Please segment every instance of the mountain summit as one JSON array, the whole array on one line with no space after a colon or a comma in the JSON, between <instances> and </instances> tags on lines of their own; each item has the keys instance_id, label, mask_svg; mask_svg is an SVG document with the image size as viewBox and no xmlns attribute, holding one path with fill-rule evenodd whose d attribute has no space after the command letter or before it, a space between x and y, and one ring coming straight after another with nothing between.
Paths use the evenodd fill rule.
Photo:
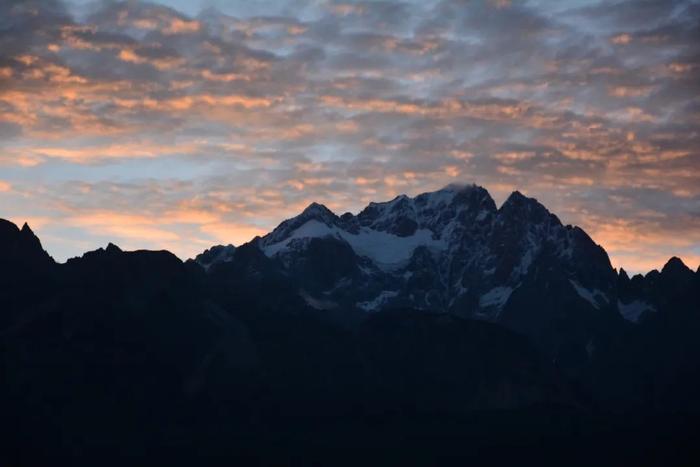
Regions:
<instances>
[{"instance_id":1,"label":"mountain summit","mask_svg":"<svg viewBox=\"0 0 700 467\"><path fill-rule=\"evenodd\" d=\"M563 224L539 202L516 191L498 208L486 189L475 185L451 185L439 190L412 197L401 195L390 201L371 203L356 215L348 213L339 217L323 205L314 202L299 215L283 222L269 234L252 242L289 281L310 306L317 308L375 312L386 309L405 308L450 314L501 323L538 339L543 346L556 353L562 340L576 339L581 350L592 340L596 321L625 318L618 309L617 276L605 251L580 228ZM209 268L217 263L199 261ZM235 255L225 260L236 262Z\"/></svg>"},{"instance_id":2,"label":"mountain summit","mask_svg":"<svg viewBox=\"0 0 700 467\"><path fill-rule=\"evenodd\" d=\"M339 217L321 204L313 203L299 215L283 222L269 234L254 242L268 257L278 259L292 275L300 259L311 260L309 248L320 243L335 244L351 253L355 274L335 284L331 291L305 284L312 292L332 296L343 302L344 289L362 289L359 305L370 311L394 303L422 309L466 311L496 317L505 304L510 293L522 285L526 278L546 263L563 270L568 278L577 284L583 298L589 301L597 289L603 300L610 303L614 296L605 297L615 276L606 253L580 229L564 225L535 199L514 191L499 209L485 188L473 185L451 185L439 191L419 195L414 198L402 195L388 202L371 203L357 215L347 214Z\"/></svg>"}]
</instances>

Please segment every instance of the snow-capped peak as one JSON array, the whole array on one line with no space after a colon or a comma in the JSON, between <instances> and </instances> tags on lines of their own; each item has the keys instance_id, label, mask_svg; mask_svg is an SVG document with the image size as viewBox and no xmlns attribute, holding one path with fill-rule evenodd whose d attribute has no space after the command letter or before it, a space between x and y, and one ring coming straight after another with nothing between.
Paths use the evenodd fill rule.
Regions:
<instances>
[{"instance_id":1,"label":"snow-capped peak","mask_svg":"<svg viewBox=\"0 0 700 467\"><path fill-rule=\"evenodd\" d=\"M337 216L329 209L325 205L313 202L308 206L307 206L301 214L304 218L313 218L323 222L329 223L333 223L337 220Z\"/></svg>"},{"instance_id":2,"label":"snow-capped peak","mask_svg":"<svg viewBox=\"0 0 700 467\"><path fill-rule=\"evenodd\" d=\"M302 239L330 237L346 242L357 254L370 260L381 269L391 269L408 262L417 248L424 247L431 251L446 251L456 232L470 222L483 222L489 214L495 212L495 205L485 189L472 185L458 185L454 184L434 192L420 194L414 198L402 195L386 202L372 202L357 215L348 214L338 217L321 204L313 203L298 216L283 222L270 234L261 239L260 246L267 255L273 256L287 252L295 245L303 248Z\"/></svg>"},{"instance_id":3,"label":"snow-capped peak","mask_svg":"<svg viewBox=\"0 0 700 467\"><path fill-rule=\"evenodd\" d=\"M313 202L299 215L283 222L271 233L261 240L260 245L264 249L293 238L307 238L331 235L338 237L365 236L372 232L380 233L406 240L391 240L415 246L426 246L437 247L437 242L445 239L461 226L474 222L483 222L491 214L496 212L495 204L486 190L475 185L464 185L452 184L440 190L421 194L413 198L402 194L387 202L372 202L357 215L347 214L339 217L323 205ZM326 227L307 224L313 220ZM282 251L276 248L272 251Z\"/></svg>"},{"instance_id":4,"label":"snow-capped peak","mask_svg":"<svg viewBox=\"0 0 700 467\"><path fill-rule=\"evenodd\" d=\"M507 313L509 301L523 293L523 285L541 273L543 267L556 271L556 277L568 277L577 284L571 291L579 296L583 290L595 291L607 299L590 303L603 309L616 301L608 286L609 261L590 238L578 229L565 226L537 200L514 191L499 209L486 189L475 185L450 185L440 190L420 194L414 197L400 195L389 201L370 203L357 214L346 213L339 217L322 204L312 203L297 216L284 221L269 234L256 241L255 245L265 256L275 259L291 276L300 280L306 293L315 300L351 301L355 307L406 305L421 309L471 309L473 314L484 319L499 319L501 312ZM310 270L314 270L316 279L304 281Z\"/></svg>"},{"instance_id":5,"label":"snow-capped peak","mask_svg":"<svg viewBox=\"0 0 700 467\"><path fill-rule=\"evenodd\" d=\"M294 233L298 229L308 222L313 220L328 227L336 225L341 220L338 216L325 206L314 201L297 216L284 221L270 233L263 237L260 241L260 246L265 246L275 244L290 238Z\"/></svg>"}]
</instances>

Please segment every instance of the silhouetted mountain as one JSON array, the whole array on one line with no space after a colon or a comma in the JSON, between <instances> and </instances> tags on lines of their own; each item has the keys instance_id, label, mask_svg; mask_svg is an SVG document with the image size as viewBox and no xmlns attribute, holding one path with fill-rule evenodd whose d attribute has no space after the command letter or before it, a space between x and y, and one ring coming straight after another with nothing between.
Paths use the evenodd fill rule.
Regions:
<instances>
[{"instance_id":1,"label":"silhouetted mountain","mask_svg":"<svg viewBox=\"0 0 700 467\"><path fill-rule=\"evenodd\" d=\"M26 222L21 229L18 229L16 225L3 219L0 219L0 260L5 264L12 264L18 267L41 267L53 261L48 254L43 249L39 240L34 234Z\"/></svg>"},{"instance_id":2,"label":"silhouetted mountain","mask_svg":"<svg viewBox=\"0 0 700 467\"><path fill-rule=\"evenodd\" d=\"M0 329L12 323L25 308L30 307L45 299L51 294L49 277L56 265L51 257L43 249L39 240L25 222L21 230L11 222L0 219L0 297L2 301L2 312L0 316Z\"/></svg>"},{"instance_id":3,"label":"silhouetted mountain","mask_svg":"<svg viewBox=\"0 0 700 467\"><path fill-rule=\"evenodd\" d=\"M202 253L196 256L195 261L206 269L207 269L213 264L231 261L236 247L230 244L228 245L216 245L206 250Z\"/></svg>"},{"instance_id":4,"label":"silhouetted mountain","mask_svg":"<svg viewBox=\"0 0 700 467\"><path fill-rule=\"evenodd\" d=\"M693 452L700 411L697 396L700 386L700 277L674 258L660 271L632 278L612 270L606 252L577 227L565 226L539 203L516 192L498 209L484 188L451 186L437 192L370 205L357 215L338 216L316 203L266 236L237 247L220 245L185 263L167 251L124 251L112 244L61 264L52 261L30 229L0 220L0 414L0 465L120 465L145 462L184 465L215 462L275 465L397 464L434 465L458 459L462 462L505 464L534 458L559 464L682 464Z\"/></svg>"}]
</instances>

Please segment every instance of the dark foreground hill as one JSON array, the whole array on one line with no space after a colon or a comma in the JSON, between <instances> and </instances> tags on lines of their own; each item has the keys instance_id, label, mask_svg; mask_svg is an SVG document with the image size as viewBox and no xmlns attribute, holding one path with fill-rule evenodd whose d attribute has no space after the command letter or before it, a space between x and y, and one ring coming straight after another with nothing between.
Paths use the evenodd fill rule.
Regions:
<instances>
[{"instance_id":1,"label":"dark foreground hill","mask_svg":"<svg viewBox=\"0 0 700 467\"><path fill-rule=\"evenodd\" d=\"M50 258L30 229L0 220L0 466L145 464L183 465L415 465L535 463L563 465L694 465L700 425L700 343L699 276L673 258L662 271L631 278L608 269L607 255L580 230L566 227L526 199L513 199L518 208L494 210L479 191L457 191L494 219L479 227L473 223L481 214L454 215L454 205L433 206L432 218L441 229L452 222L453 242L441 243L442 235L429 235L400 265L378 267L368 250L354 243L366 227L408 238L422 228L412 207L396 209L405 219L389 223L380 206L358 220L333 217L318 206L310 210L311 221L321 216L337 228L332 235L299 234L310 219L283 224L266 239L210 252L206 266L182 261L166 251L123 252L114 244L59 265ZM369 297L372 279L394 294L375 302ZM480 238L485 249L461 239L467 230L470 239ZM478 271L493 264L495 279ZM512 288L505 300L492 289ZM466 254L479 256L480 266L473 265ZM410 277L426 276L414 284Z\"/></svg>"}]
</instances>

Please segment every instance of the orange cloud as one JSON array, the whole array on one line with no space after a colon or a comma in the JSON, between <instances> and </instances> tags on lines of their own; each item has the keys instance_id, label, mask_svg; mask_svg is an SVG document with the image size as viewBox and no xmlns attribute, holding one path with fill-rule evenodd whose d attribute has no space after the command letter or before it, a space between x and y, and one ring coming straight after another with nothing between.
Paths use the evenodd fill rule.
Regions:
<instances>
[{"instance_id":1,"label":"orange cloud","mask_svg":"<svg viewBox=\"0 0 700 467\"><path fill-rule=\"evenodd\" d=\"M251 240L256 236L261 236L266 234L268 230L253 225L236 223L219 222L204 225L200 227L201 231L214 237L218 243L231 243L235 245L240 245Z\"/></svg>"},{"instance_id":2,"label":"orange cloud","mask_svg":"<svg viewBox=\"0 0 700 467\"><path fill-rule=\"evenodd\" d=\"M579 224L589 233L594 240L605 248L609 255L614 267L622 267L629 271L640 272L646 272L652 269L660 269L671 256L680 256L689 267L696 269L700 263L700 256L688 252L700 243L700 231L696 230L691 226L687 227L685 235L671 235L657 223L664 223L665 215L655 212L635 213L640 216L642 220L636 220L617 218L606 218L596 215L584 215Z\"/></svg>"},{"instance_id":3,"label":"orange cloud","mask_svg":"<svg viewBox=\"0 0 700 467\"><path fill-rule=\"evenodd\" d=\"M489 0L489 3L498 9L507 8L511 6L511 0Z\"/></svg>"},{"instance_id":4,"label":"orange cloud","mask_svg":"<svg viewBox=\"0 0 700 467\"><path fill-rule=\"evenodd\" d=\"M201 28L201 23L197 21L193 20L184 20L177 18L173 18L167 26L163 31L163 33L168 35L186 33L193 33L198 32Z\"/></svg>"},{"instance_id":5,"label":"orange cloud","mask_svg":"<svg viewBox=\"0 0 700 467\"><path fill-rule=\"evenodd\" d=\"M202 70L201 75L204 79L212 81L224 82L243 81L250 81L252 78L249 76L238 73L214 73L209 70Z\"/></svg>"},{"instance_id":6,"label":"orange cloud","mask_svg":"<svg viewBox=\"0 0 700 467\"><path fill-rule=\"evenodd\" d=\"M356 184L361 186L372 185L376 184L379 181L376 179L370 179L363 177L358 177L354 180Z\"/></svg>"},{"instance_id":7,"label":"orange cloud","mask_svg":"<svg viewBox=\"0 0 700 467\"><path fill-rule=\"evenodd\" d=\"M534 158L536 155L536 153L531 151L519 151L521 152L514 151L509 152L505 152L497 153L494 158L501 161L505 163L513 163Z\"/></svg>"},{"instance_id":8,"label":"orange cloud","mask_svg":"<svg viewBox=\"0 0 700 467\"><path fill-rule=\"evenodd\" d=\"M67 224L87 230L94 234L113 236L129 239L136 239L146 241L175 241L180 240L179 235L167 229L157 227L156 221L153 217L140 215L125 214L112 212L102 211L103 212L90 213L75 215L67 218Z\"/></svg>"},{"instance_id":9,"label":"orange cloud","mask_svg":"<svg viewBox=\"0 0 700 467\"><path fill-rule=\"evenodd\" d=\"M220 95L203 94L199 95L189 95L158 100L151 98L140 99L134 98L115 98L114 101L117 105L130 109L141 108L158 111L178 111L189 110L197 106L203 106L207 107L207 112L211 111L210 107L227 106L238 106L247 109L272 106L278 99L277 98L255 97L251 97L243 95Z\"/></svg>"},{"instance_id":10,"label":"orange cloud","mask_svg":"<svg viewBox=\"0 0 700 467\"><path fill-rule=\"evenodd\" d=\"M450 177L457 177L461 174L461 170L456 166L448 166L444 168L445 173Z\"/></svg>"},{"instance_id":11,"label":"orange cloud","mask_svg":"<svg viewBox=\"0 0 700 467\"><path fill-rule=\"evenodd\" d=\"M307 32L308 28L302 26L294 25L293 26L289 26L287 29L288 34L293 35L299 35L303 34Z\"/></svg>"},{"instance_id":12,"label":"orange cloud","mask_svg":"<svg viewBox=\"0 0 700 467\"><path fill-rule=\"evenodd\" d=\"M341 16L356 15L360 15L364 13L364 7L360 5L351 4L347 3L341 3L337 4L331 5L330 6L331 11L336 15Z\"/></svg>"},{"instance_id":13,"label":"orange cloud","mask_svg":"<svg viewBox=\"0 0 700 467\"><path fill-rule=\"evenodd\" d=\"M27 80L38 80L47 79L53 83L64 84L75 83L82 84L87 83L86 79L73 73L73 70L64 66L48 61L36 56L26 55L15 57L15 60L23 64L26 68L22 73L22 77ZM8 68L0 68L0 77L8 78L13 76L13 71Z\"/></svg>"},{"instance_id":14,"label":"orange cloud","mask_svg":"<svg viewBox=\"0 0 700 467\"><path fill-rule=\"evenodd\" d=\"M0 180L0 192L7 192L11 191L11 187L12 188L10 183L6 182Z\"/></svg>"},{"instance_id":15,"label":"orange cloud","mask_svg":"<svg viewBox=\"0 0 700 467\"><path fill-rule=\"evenodd\" d=\"M653 86L617 86L608 88L608 94L615 97L642 97L647 96L651 93L654 88Z\"/></svg>"},{"instance_id":16,"label":"orange cloud","mask_svg":"<svg viewBox=\"0 0 700 467\"><path fill-rule=\"evenodd\" d=\"M219 216L214 212L185 207L167 211L160 216L159 217L159 222L166 224L205 224L216 223L220 221Z\"/></svg>"},{"instance_id":17,"label":"orange cloud","mask_svg":"<svg viewBox=\"0 0 700 467\"><path fill-rule=\"evenodd\" d=\"M114 144L102 146L94 146L77 148L55 147L41 147L28 149L28 152L39 157L43 157L63 159L78 163L107 158L153 158L162 156L194 153L200 149L200 145L193 143L174 145L160 145L145 143L132 143L130 144Z\"/></svg>"},{"instance_id":18,"label":"orange cloud","mask_svg":"<svg viewBox=\"0 0 700 467\"><path fill-rule=\"evenodd\" d=\"M365 111L410 114L419 114L423 115L430 112L429 108L422 107L415 104L403 103L395 101L375 99L363 100L359 100L345 99L334 96L322 96L321 100L324 105L346 108L350 110L360 110Z\"/></svg>"},{"instance_id":19,"label":"orange cloud","mask_svg":"<svg viewBox=\"0 0 700 467\"><path fill-rule=\"evenodd\" d=\"M141 214L131 214L107 211L99 211L70 215L63 218L62 222L84 230L93 235L97 235L114 237L116 241L127 241L131 244L141 245L148 243L165 246L185 257L194 256L204 246L209 246L212 242L241 244L247 242L257 235L264 235L268 230L250 224L225 222L212 212L185 207L172 209L156 216ZM192 245L192 232L186 229L186 225L192 225L210 238L194 238L196 245Z\"/></svg>"},{"instance_id":20,"label":"orange cloud","mask_svg":"<svg viewBox=\"0 0 700 467\"><path fill-rule=\"evenodd\" d=\"M456 99L448 99L435 103L420 104L383 99L372 99L360 100L327 95L320 97L321 102L326 106L342 108L353 111L392 113L411 115L428 116L443 118L466 116L487 120L507 120L522 117L531 106L525 102L519 102L514 104L506 103L483 103L464 101Z\"/></svg>"},{"instance_id":21,"label":"orange cloud","mask_svg":"<svg viewBox=\"0 0 700 467\"><path fill-rule=\"evenodd\" d=\"M119 52L118 56L120 60L127 62L139 64L149 64L160 70L168 70L182 65L186 61L182 58L177 58L173 57L165 58L149 58L138 55L133 49L123 49Z\"/></svg>"},{"instance_id":22,"label":"orange cloud","mask_svg":"<svg viewBox=\"0 0 700 467\"><path fill-rule=\"evenodd\" d=\"M611 43L618 45L625 45L629 44L632 40L632 36L628 34L624 33L612 37L610 40Z\"/></svg>"},{"instance_id":23,"label":"orange cloud","mask_svg":"<svg viewBox=\"0 0 700 467\"><path fill-rule=\"evenodd\" d=\"M693 63L681 63L675 62L668 65L668 69L675 73L679 74L683 74L687 73L696 67L697 65Z\"/></svg>"}]
</instances>

